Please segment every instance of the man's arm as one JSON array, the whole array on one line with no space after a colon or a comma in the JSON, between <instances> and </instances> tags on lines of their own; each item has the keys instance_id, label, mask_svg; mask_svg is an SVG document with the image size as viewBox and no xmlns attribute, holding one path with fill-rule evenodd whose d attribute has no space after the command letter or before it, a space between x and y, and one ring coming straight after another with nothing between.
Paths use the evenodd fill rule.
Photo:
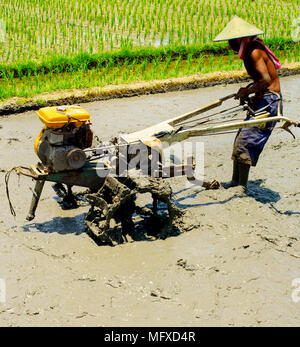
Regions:
<instances>
[{"instance_id":1,"label":"man's arm","mask_svg":"<svg viewBox=\"0 0 300 347\"><path fill-rule=\"evenodd\" d=\"M253 62L253 68L256 74L261 77L253 84L253 85L248 88L240 88L237 94L236 98L240 99L242 103L250 94L251 94L265 91L270 84L271 84L272 80L269 74L266 62L267 56L266 58L266 53L263 51L258 49L254 49L251 53L251 58Z\"/></svg>"}]
</instances>

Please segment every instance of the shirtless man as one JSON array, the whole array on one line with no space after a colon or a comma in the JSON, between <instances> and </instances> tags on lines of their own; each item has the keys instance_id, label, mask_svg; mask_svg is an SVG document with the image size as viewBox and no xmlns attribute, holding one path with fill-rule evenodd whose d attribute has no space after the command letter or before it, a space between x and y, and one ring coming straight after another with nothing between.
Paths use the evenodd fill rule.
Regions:
<instances>
[{"instance_id":1,"label":"shirtless man","mask_svg":"<svg viewBox=\"0 0 300 347\"><path fill-rule=\"evenodd\" d=\"M253 111L257 111L261 109L270 113L269 117L277 116L282 110L282 97L280 91L280 85L277 71L281 66L278 60L274 55L263 43L257 36L263 33L252 25L235 16L217 37L214 41L228 40L229 45L234 52L238 53L239 57L243 60L246 70L254 82L246 88L240 88L237 93L235 98L240 99L241 105L253 94L250 100L249 105ZM272 131L277 122L269 122L263 127L255 127L239 129L234 142L232 155L233 163L233 172L232 179L229 186L241 185L246 187L248 181L250 166L256 166L258 159ZM253 118L248 112L246 119L247 121Z\"/></svg>"}]
</instances>

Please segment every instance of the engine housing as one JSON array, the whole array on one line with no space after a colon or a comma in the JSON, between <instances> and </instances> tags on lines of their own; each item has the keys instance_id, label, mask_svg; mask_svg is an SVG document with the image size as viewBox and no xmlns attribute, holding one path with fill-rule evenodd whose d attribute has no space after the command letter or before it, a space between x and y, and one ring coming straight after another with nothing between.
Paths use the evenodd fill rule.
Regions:
<instances>
[{"instance_id":1,"label":"engine housing","mask_svg":"<svg viewBox=\"0 0 300 347\"><path fill-rule=\"evenodd\" d=\"M92 144L93 136L86 110L80 109L79 115L71 116L67 108L56 108L56 110L52 107L48 107L40 110L38 114L40 118L46 126L41 131L35 142L35 150L42 163L49 168L50 171L55 172L70 170L75 170L80 168L86 163L86 155L83 149L90 147ZM62 113L66 115L65 121L64 123ZM85 114L84 119L79 116ZM59 116L60 122L56 122ZM75 108L78 112L78 107Z\"/></svg>"}]
</instances>

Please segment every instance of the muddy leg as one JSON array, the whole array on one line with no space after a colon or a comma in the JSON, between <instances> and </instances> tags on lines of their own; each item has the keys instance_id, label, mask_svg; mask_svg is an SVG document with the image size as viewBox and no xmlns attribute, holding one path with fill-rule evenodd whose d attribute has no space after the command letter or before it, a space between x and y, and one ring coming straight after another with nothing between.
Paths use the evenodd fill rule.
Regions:
<instances>
[{"instance_id":1,"label":"muddy leg","mask_svg":"<svg viewBox=\"0 0 300 347\"><path fill-rule=\"evenodd\" d=\"M247 187L248 180L250 168L250 165L246 164L243 164L239 163L238 166L239 175L239 179L238 184L244 187Z\"/></svg>"},{"instance_id":2,"label":"muddy leg","mask_svg":"<svg viewBox=\"0 0 300 347\"><path fill-rule=\"evenodd\" d=\"M230 182L227 182L222 184L224 188L228 189L229 188L234 187L239 185L239 165L240 165L237 160L233 160L233 169L232 178Z\"/></svg>"},{"instance_id":3,"label":"muddy leg","mask_svg":"<svg viewBox=\"0 0 300 347\"><path fill-rule=\"evenodd\" d=\"M239 165L237 161L235 159L233 162L233 172L231 182L231 186L233 187L238 185L239 183Z\"/></svg>"}]
</instances>

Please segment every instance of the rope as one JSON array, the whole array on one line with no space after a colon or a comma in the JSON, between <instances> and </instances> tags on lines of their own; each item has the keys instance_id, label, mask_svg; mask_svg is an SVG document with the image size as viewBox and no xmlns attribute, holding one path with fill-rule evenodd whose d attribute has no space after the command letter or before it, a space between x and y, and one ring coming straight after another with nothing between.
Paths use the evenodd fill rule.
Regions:
<instances>
[{"instance_id":1,"label":"rope","mask_svg":"<svg viewBox=\"0 0 300 347\"><path fill-rule=\"evenodd\" d=\"M182 126L183 125L195 122L196 121L205 120L201 122L197 122L195 125L191 125L191 127L192 127L203 124L209 122L212 124L214 124L210 122L210 118L224 113L229 113L229 115L228 116L234 112L238 112L246 109L243 105L238 105L229 108L209 115L205 115L200 117L196 119L184 121L178 124ZM277 93L271 93L277 96L277 99L271 101L271 102L259 109L254 111L254 113L258 113L263 111L265 110L271 105L276 102L281 101L282 101L282 97L277 95ZM242 108L240 110L232 111L232 110L240 108ZM185 128L183 129L187 129L189 128ZM233 112L228 112L231 111Z\"/></svg>"},{"instance_id":2,"label":"rope","mask_svg":"<svg viewBox=\"0 0 300 347\"><path fill-rule=\"evenodd\" d=\"M219 135L230 134L238 132L236 131L238 130L234 130L232 131L227 131L214 133L206 134L202 134L198 136L206 136Z\"/></svg>"},{"instance_id":3,"label":"rope","mask_svg":"<svg viewBox=\"0 0 300 347\"><path fill-rule=\"evenodd\" d=\"M15 217L16 217L16 213L11 202L9 191L9 182L10 176L13 171L16 171L16 167L15 167L10 170L6 172L5 176L6 192L7 197L10 209L11 214Z\"/></svg>"},{"instance_id":4,"label":"rope","mask_svg":"<svg viewBox=\"0 0 300 347\"><path fill-rule=\"evenodd\" d=\"M217 115L225 113L237 108L241 108L241 111L243 106L239 105L232 107L209 115L199 117L199 118L192 120L183 121L183 122L177 124L184 125L182 124L187 124L192 122L197 121L204 119L205 119L216 116ZM206 120L209 121L209 120L210 119ZM204 122L206 122L205 120Z\"/></svg>"},{"instance_id":5,"label":"rope","mask_svg":"<svg viewBox=\"0 0 300 347\"><path fill-rule=\"evenodd\" d=\"M209 124L213 125L216 124L221 124L231 122L233 122L237 120L244 120L244 118L233 118L228 120L224 120L216 119L216 121L212 122L209 120L201 122L198 122L189 126L190 127L183 127L179 130L188 130L202 124L209 122Z\"/></svg>"},{"instance_id":6,"label":"rope","mask_svg":"<svg viewBox=\"0 0 300 347\"><path fill-rule=\"evenodd\" d=\"M223 120L219 122L211 122L210 117L211 117L224 113L228 112L233 109L240 107L242 105L238 105L219 112L207 116L203 116L197 119L186 121L181 123L180 122L181 126L180 130L188 130L202 124L206 123L213 124L224 123L232 121L234 121L237 119ZM265 110L271 105L276 102L281 101L282 101L282 97L278 97L278 95L273 93L271 93L277 96L277 99L271 101L271 102L259 109L254 111L254 115L261 112ZM201 120L202 119L207 119L203 121L193 124L188 127L183 127L182 124L186 124ZM234 112L238 112L241 110L237 110ZM245 111L245 107L243 105L244 109ZM232 112L228 113L231 114ZM212 134L207 134L210 135Z\"/></svg>"},{"instance_id":7,"label":"rope","mask_svg":"<svg viewBox=\"0 0 300 347\"><path fill-rule=\"evenodd\" d=\"M282 97L281 97L279 98L278 98L274 100L273 100L268 104L259 109L254 111L255 113L259 113L265 110L271 105L276 102L281 101L282 101ZM275 93L274 95L276 95Z\"/></svg>"}]
</instances>

